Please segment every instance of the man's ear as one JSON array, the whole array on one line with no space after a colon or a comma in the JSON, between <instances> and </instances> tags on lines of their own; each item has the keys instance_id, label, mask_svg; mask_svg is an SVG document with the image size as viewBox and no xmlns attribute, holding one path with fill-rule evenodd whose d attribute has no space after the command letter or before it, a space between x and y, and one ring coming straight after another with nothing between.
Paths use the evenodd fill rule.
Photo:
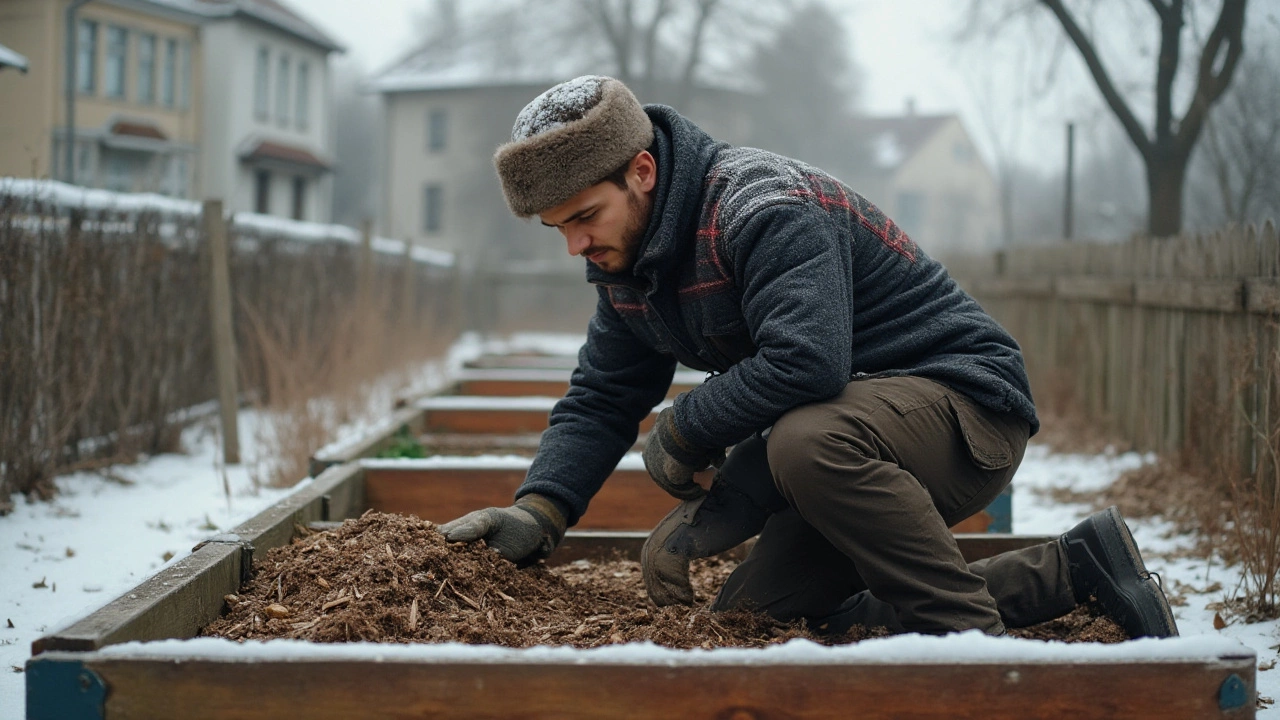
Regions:
<instances>
[{"instance_id":1,"label":"man's ear","mask_svg":"<svg viewBox=\"0 0 1280 720\"><path fill-rule=\"evenodd\" d=\"M656 159L646 150L642 150L632 159L630 171L628 173L629 181L633 176L638 183L637 191L647 193L652 191L656 184Z\"/></svg>"}]
</instances>

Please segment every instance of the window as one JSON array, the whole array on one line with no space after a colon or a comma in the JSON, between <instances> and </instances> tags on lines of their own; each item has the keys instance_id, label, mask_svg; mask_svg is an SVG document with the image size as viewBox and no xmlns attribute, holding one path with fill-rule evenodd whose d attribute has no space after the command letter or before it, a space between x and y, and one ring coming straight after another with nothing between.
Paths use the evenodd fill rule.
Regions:
<instances>
[{"instance_id":1,"label":"window","mask_svg":"<svg viewBox=\"0 0 1280 720\"><path fill-rule=\"evenodd\" d=\"M163 192L174 197L186 197L188 184L189 166L187 155L173 155L168 158L167 165L167 176Z\"/></svg>"},{"instance_id":2,"label":"window","mask_svg":"<svg viewBox=\"0 0 1280 720\"><path fill-rule=\"evenodd\" d=\"M183 109L190 108L191 92L191 78L192 74L191 61L192 57L190 43L185 41L179 44L179 106Z\"/></svg>"},{"instance_id":3,"label":"window","mask_svg":"<svg viewBox=\"0 0 1280 720\"><path fill-rule=\"evenodd\" d=\"M152 34L139 35L138 46L137 87L137 101L146 104L155 103L155 68L157 41L156 36Z\"/></svg>"},{"instance_id":4,"label":"window","mask_svg":"<svg viewBox=\"0 0 1280 720\"><path fill-rule=\"evenodd\" d=\"M295 114L297 125L300 130L306 130L309 124L309 64L301 60L298 65L298 70L296 102L296 110Z\"/></svg>"},{"instance_id":5,"label":"window","mask_svg":"<svg viewBox=\"0 0 1280 720\"><path fill-rule=\"evenodd\" d=\"M166 39L161 81L161 103L167 107L173 107L175 100L175 90L177 55L177 41L173 39Z\"/></svg>"},{"instance_id":6,"label":"window","mask_svg":"<svg viewBox=\"0 0 1280 720\"><path fill-rule=\"evenodd\" d=\"M97 22L82 19L79 26L77 55L76 82L78 90L83 93L90 94L95 93L96 85L97 33L98 27Z\"/></svg>"},{"instance_id":7,"label":"window","mask_svg":"<svg viewBox=\"0 0 1280 720\"><path fill-rule=\"evenodd\" d=\"M269 171L263 170L257 170L255 173L255 212L262 214L270 214L270 193L271 175Z\"/></svg>"},{"instance_id":8,"label":"window","mask_svg":"<svg viewBox=\"0 0 1280 720\"><path fill-rule=\"evenodd\" d=\"M268 116L268 108L269 96L268 92L269 54L266 47L260 47L257 52L255 71L254 106L255 117L260 120L266 120Z\"/></svg>"},{"instance_id":9,"label":"window","mask_svg":"<svg viewBox=\"0 0 1280 720\"><path fill-rule=\"evenodd\" d=\"M442 189L440 185L431 184L425 186L424 198L423 227L425 232L432 233L440 231L442 226Z\"/></svg>"},{"instance_id":10,"label":"window","mask_svg":"<svg viewBox=\"0 0 1280 720\"><path fill-rule=\"evenodd\" d=\"M126 29L118 26L108 26L106 36L106 50L104 87L106 96L118 99L124 98L126 93L125 86L125 79L128 35Z\"/></svg>"},{"instance_id":11,"label":"window","mask_svg":"<svg viewBox=\"0 0 1280 720\"><path fill-rule=\"evenodd\" d=\"M128 192L134 189L132 179L133 169L128 157L123 152L109 152L106 157L106 176L105 183L106 189L117 192Z\"/></svg>"},{"instance_id":12,"label":"window","mask_svg":"<svg viewBox=\"0 0 1280 720\"><path fill-rule=\"evenodd\" d=\"M303 220L305 212L306 178L301 176L294 176L292 184L292 218L296 220Z\"/></svg>"},{"instance_id":13,"label":"window","mask_svg":"<svg viewBox=\"0 0 1280 720\"><path fill-rule=\"evenodd\" d=\"M926 197L921 192L899 192L897 199L897 223L909 234L918 233L925 218L926 206Z\"/></svg>"},{"instance_id":14,"label":"window","mask_svg":"<svg viewBox=\"0 0 1280 720\"><path fill-rule=\"evenodd\" d=\"M447 122L447 114L445 110L436 109L428 112L428 149L432 152L438 152L444 150L446 146Z\"/></svg>"},{"instance_id":15,"label":"window","mask_svg":"<svg viewBox=\"0 0 1280 720\"><path fill-rule=\"evenodd\" d=\"M291 64L288 56L282 55L278 61L277 84L276 90L277 94L276 110L278 123L283 126L288 123L289 115L289 97Z\"/></svg>"}]
</instances>

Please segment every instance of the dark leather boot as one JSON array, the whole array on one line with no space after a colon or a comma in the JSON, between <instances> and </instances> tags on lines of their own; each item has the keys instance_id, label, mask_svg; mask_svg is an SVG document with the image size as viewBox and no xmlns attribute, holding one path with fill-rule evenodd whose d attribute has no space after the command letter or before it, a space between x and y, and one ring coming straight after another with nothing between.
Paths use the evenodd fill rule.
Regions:
<instances>
[{"instance_id":1,"label":"dark leather boot","mask_svg":"<svg viewBox=\"0 0 1280 720\"><path fill-rule=\"evenodd\" d=\"M1161 587L1146 569L1134 539L1116 507L1112 506L1089 517L1061 536L1059 540L1068 564L1072 588L1077 603L1096 601L1106 615L1122 627L1131 638L1178 636L1176 622Z\"/></svg>"}]
</instances>

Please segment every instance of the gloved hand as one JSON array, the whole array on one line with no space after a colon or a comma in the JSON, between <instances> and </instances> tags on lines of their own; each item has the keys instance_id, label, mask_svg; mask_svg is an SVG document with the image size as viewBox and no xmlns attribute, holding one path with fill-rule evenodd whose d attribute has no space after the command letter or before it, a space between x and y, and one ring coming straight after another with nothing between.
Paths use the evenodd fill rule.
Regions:
<instances>
[{"instance_id":1,"label":"gloved hand","mask_svg":"<svg viewBox=\"0 0 1280 720\"><path fill-rule=\"evenodd\" d=\"M529 494L521 497L513 506L502 508L492 507L475 511L440 526L439 530L449 542L470 542L483 539L504 558L524 567L548 557L564 536L568 521L551 500L538 494Z\"/></svg>"},{"instance_id":2,"label":"gloved hand","mask_svg":"<svg viewBox=\"0 0 1280 720\"><path fill-rule=\"evenodd\" d=\"M649 435L642 455L646 469L657 484L676 499L691 500L702 496L707 492L692 479L694 474L709 467L712 463L723 458L724 450L699 448L688 443L679 433L675 426L673 407L668 407L660 412Z\"/></svg>"},{"instance_id":3,"label":"gloved hand","mask_svg":"<svg viewBox=\"0 0 1280 720\"><path fill-rule=\"evenodd\" d=\"M777 490L768 466L765 441L758 434L737 445L714 478L709 492L703 497L683 502L657 525L643 546L641 556L642 578L650 598L656 605L693 604L694 594L689 579L689 564L691 559L708 557L731 549L760 531L769 517L787 506L785 499Z\"/></svg>"}]
</instances>

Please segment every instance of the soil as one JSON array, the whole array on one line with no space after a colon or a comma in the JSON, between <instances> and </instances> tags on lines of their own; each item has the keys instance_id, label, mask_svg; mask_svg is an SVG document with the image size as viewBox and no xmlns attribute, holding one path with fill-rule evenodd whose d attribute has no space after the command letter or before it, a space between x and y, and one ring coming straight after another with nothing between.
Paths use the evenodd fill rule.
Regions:
<instances>
[{"instance_id":1,"label":"soil","mask_svg":"<svg viewBox=\"0 0 1280 720\"><path fill-rule=\"evenodd\" d=\"M782 624L762 614L740 611L711 613L706 605L737 563L715 558L697 561L691 566L696 605L656 608L646 597L638 562L619 558L601 562L580 561L552 568L541 565L520 569L480 544L448 543L430 523L406 516L370 512L333 530L306 535L271 551L255 565L254 577L235 595L226 596L226 613L200 634L235 639L293 638L319 642L456 642L523 647L538 645L569 645L582 648L646 640L672 648L760 647L800 637L832 646L890 634L886 629L855 627L843 635L815 635L802 621ZM1116 624L1083 608L1057 621L1010 632L1016 636L1077 642L1118 642L1128 639Z\"/></svg>"}]
</instances>

